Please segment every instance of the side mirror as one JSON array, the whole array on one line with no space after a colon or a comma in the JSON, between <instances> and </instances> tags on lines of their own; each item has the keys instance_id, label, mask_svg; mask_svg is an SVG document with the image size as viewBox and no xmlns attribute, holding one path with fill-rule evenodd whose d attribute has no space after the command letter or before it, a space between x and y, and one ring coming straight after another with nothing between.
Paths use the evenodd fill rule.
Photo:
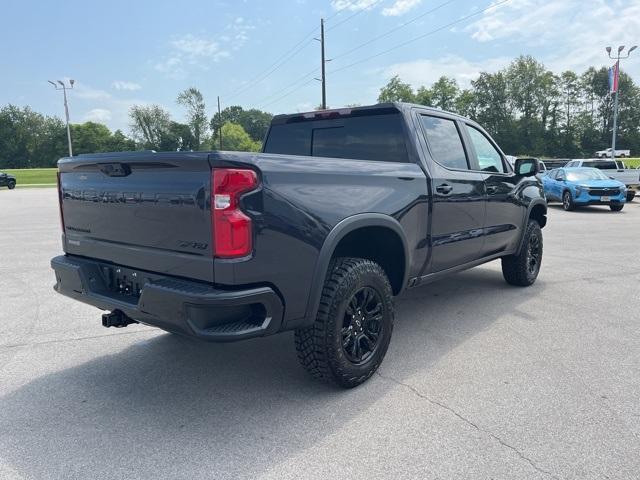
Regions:
<instances>
[{"instance_id":1,"label":"side mirror","mask_svg":"<svg viewBox=\"0 0 640 480\"><path fill-rule=\"evenodd\" d=\"M540 172L540 164L538 160L533 158L528 158L526 159L517 159L515 163L515 171L517 175L526 176L534 176Z\"/></svg>"},{"instance_id":2,"label":"side mirror","mask_svg":"<svg viewBox=\"0 0 640 480\"><path fill-rule=\"evenodd\" d=\"M609 176L609 179L614 180L615 180L615 178L611 176Z\"/></svg>"}]
</instances>

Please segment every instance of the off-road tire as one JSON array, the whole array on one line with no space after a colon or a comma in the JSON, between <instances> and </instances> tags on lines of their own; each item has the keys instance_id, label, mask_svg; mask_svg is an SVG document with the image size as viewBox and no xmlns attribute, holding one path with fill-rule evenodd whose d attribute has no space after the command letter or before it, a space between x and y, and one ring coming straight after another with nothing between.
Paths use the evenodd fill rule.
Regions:
<instances>
[{"instance_id":1,"label":"off-road tire","mask_svg":"<svg viewBox=\"0 0 640 480\"><path fill-rule=\"evenodd\" d=\"M625 204L617 204L619 205L610 204L610 207L611 211L615 212L619 212L623 209L624 205Z\"/></svg>"},{"instance_id":2,"label":"off-road tire","mask_svg":"<svg viewBox=\"0 0 640 480\"><path fill-rule=\"evenodd\" d=\"M350 388L360 385L373 375L383 360L392 335L394 316L394 306L392 289L384 270L376 263L370 260L358 258L338 258L331 261L323 288L320 304L314 324L309 327L295 330L295 344L299 360L305 369L315 377L345 388ZM349 303L356 293L366 287L373 289L379 298L382 312L381 327L375 348L366 360L358 364L354 363L348 358L343 346L343 328Z\"/></svg>"},{"instance_id":3,"label":"off-road tire","mask_svg":"<svg viewBox=\"0 0 640 480\"><path fill-rule=\"evenodd\" d=\"M529 220L524 236L522 246L518 254L502 257L502 270L505 281L509 284L516 286L530 286L535 282L539 273L542 261L543 245L542 231L540 226L536 220ZM539 245L539 249L536 266L533 270L531 267L532 257L531 246L531 242L535 242Z\"/></svg>"}]
</instances>

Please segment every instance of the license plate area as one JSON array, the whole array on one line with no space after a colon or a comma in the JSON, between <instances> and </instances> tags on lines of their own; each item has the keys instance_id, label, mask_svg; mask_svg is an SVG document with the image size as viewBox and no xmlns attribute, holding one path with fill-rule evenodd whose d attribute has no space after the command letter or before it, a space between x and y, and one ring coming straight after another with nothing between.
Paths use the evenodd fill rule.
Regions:
<instances>
[{"instance_id":1,"label":"license plate area","mask_svg":"<svg viewBox=\"0 0 640 480\"><path fill-rule=\"evenodd\" d=\"M109 292L135 299L139 298L144 284L149 280L140 272L135 270L122 267L112 266L103 266L102 270L105 280L106 287Z\"/></svg>"},{"instance_id":2,"label":"license plate area","mask_svg":"<svg viewBox=\"0 0 640 480\"><path fill-rule=\"evenodd\" d=\"M610 200L610 196L601 196L600 199L600 201L605 202L609 202Z\"/></svg>"}]
</instances>

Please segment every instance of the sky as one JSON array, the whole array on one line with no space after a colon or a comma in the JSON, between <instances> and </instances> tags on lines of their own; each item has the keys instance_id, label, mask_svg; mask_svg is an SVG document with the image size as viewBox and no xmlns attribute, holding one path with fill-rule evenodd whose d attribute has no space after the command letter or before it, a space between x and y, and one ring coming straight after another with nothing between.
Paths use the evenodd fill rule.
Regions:
<instances>
[{"instance_id":1,"label":"sky","mask_svg":"<svg viewBox=\"0 0 640 480\"><path fill-rule=\"evenodd\" d=\"M30 107L45 114L64 116L62 92L56 92L46 80L75 79L75 88L68 95L72 123L92 120L129 132L128 111L132 104L158 104L170 111L175 120L184 121L184 112L175 100L179 92L194 85L203 93L209 115L214 114L218 94L223 106L236 105L279 113L313 110L320 102L320 49L318 40L320 18L326 18L327 94L329 107L374 103L382 86L395 74L416 87L432 83L443 74L453 77L465 88L482 71L496 72L520 54L531 54L556 73L571 69L580 73L589 66L611 65L604 47L640 44L640 0L183 0L179 2L152 1L63 1L0 0L2 15L0 33L0 106L9 103ZM640 47L621 67L640 83Z\"/></svg>"}]
</instances>

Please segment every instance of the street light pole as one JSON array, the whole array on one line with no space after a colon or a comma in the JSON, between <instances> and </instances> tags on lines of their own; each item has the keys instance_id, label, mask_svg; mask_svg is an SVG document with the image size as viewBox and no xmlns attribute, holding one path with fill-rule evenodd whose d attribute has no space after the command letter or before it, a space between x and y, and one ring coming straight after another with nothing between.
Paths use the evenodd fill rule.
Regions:
<instances>
[{"instance_id":1,"label":"street light pole","mask_svg":"<svg viewBox=\"0 0 640 480\"><path fill-rule=\"evenodd\" d=\"M618 104L619 91L620 85L619 86L620 69L620 60L623 59L629 58L631 52L637 48L637 45L630 48L626 56L621 57L621 54L625 47L626 46L619 46L615 57L611 55L612 48L607 46L606 50L610 59L616 59L614 76L613 83L618 79L618 85L616 86L614 104L613 118L611 158L615 159L617 129Z\"/></svg>"},{"instance_id":2,"label":"street light pole","mask_svg":"<svg viewBox=\"0 0 640 480\"><path fill-rule=\"evenodd\" d=\"M69 87L63 81L59 80L56 82L62 87L60 87L54 82L50 80L48 82L52 84L56 90L63 90L64 105L65 109L66 125L68 145L69 156L72 157L73 156L71 136L70 127L70 121L66 89L73 89L74 83L75 82L72 78L69 82Z\"/></svg>"}]
</instances>

